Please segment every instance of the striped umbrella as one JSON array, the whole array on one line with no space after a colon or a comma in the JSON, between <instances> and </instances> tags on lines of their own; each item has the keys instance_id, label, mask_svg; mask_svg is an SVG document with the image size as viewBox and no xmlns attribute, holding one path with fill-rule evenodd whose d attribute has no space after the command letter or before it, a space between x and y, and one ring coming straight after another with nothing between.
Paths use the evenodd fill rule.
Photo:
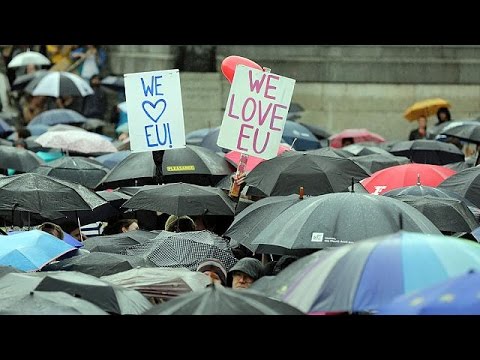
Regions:
<instances>
[{"instance_id":1,"label":"striped umbrella","mask_svg":"<svg viewBox=\"0 0 480 360\"><path fill-rule=\"evenodd\" d=\"M52 72L42 77L34 79L26 86L25 91L34 96L50 96L54 97L69 96L79 96L84 97L93 94L93 90L87 82L79 76L68 72Z\"/></svg>"},{"instance_id":2,"label":"striped umbrella","mask_svg":"<svg viewBox=\"0 0 480 360\"><path fill-rule=\"evenodd\" d=\"M293 273L288 268L275 277L275 286L270 285L265 294L286 302L306 312L345 311L370 311L390 302L397 296L422 289L474 269L480 270L480 245L476 242L443 236L405 232L401 231L395 234L373 238L325 252L322 250L292 264L295 268Z\"/></svg>"}]
</instances>

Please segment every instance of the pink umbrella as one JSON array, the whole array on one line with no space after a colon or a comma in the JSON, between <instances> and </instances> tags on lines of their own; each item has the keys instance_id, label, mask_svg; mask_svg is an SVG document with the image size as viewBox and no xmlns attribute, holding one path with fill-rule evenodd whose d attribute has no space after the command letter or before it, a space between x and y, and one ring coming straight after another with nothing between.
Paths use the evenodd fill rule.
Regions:
<instances>
[{"instance_id":1,"label":"pink umbrella","mask_svg":"<svg viewBox=\"0 0 480 360\"><path fill-rule=\"evenodd\" d=\"M342 140L345 138L353 138L354 143L371 141L372 142L385 142L385 139L378 134L370 132L366 129L346 129L341 132L333 135L329 137L330 142L330 146L336 148L342 148Z\"/></svg>"},{"instance_id":2,"label":"pink umbrella","mask_svg":"<svg viewBox=\"0 0 480 360\"><path fill-rule=\"evenodd\" d=\"M231 163L233 165L237 167L239 162L240 162L241 153L240 153L236 151L231 151L225 155L225 159ZM246 171L249 172L262 162L266 160L252 156L249 156L246 165ZM291 149L290 145L281 144L278 150L277 155L279 155L287 151L296 151L292 149Z\"/></svg>"}]
</instances>

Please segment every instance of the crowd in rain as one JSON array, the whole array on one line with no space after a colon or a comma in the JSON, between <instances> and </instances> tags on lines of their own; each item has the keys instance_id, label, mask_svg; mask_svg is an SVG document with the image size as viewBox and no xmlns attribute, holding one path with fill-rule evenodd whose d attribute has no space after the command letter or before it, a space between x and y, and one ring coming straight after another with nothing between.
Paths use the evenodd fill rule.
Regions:
<instances>
[{"instance_id":1,"label":"crowd in rain","mask_svg":"<svg viewBox=\"0 0 480 360\"><path fill-rule=\"evenodd\" d=\"M8 109L2 108L0 117L0 314L163 315L177 314L284 315L480 314L480 265L480 175L477 146L480 142L480 120L455 120L450 112L454 106L444 99L420 99L403 113L406 120L418 122L418 128L401 140L387 139L368 129L349 128L337 133L317 124L303 122L304 107L292 101L276 158L266 160L249 156L242 172L237 171L242 154L217 146L220 127L200 129L186 134L186 148L131 153L123 74L108 74L106 49L98 45L3 46L2 52L8 86ZM427 128L427 118L434 118L437 124ZM238 197L231 189L240 188Z\"/></svg>"}]
</instances>

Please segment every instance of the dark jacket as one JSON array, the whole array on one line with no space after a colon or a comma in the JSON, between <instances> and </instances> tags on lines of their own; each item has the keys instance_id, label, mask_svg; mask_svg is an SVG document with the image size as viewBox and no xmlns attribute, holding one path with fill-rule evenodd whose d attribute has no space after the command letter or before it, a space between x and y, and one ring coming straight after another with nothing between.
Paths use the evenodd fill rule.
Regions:
<instances>
[{"instance_id":1,"label":"dark jacket","mask_svg":"<svg viewBox=\"0 0 480 360\"><path fill-rule=\"evenodd\" d=\"M411 131L409 137L410 142L412 140L425 139L426 137L426 130L425 133L423 136L419 133L419 129L418 128L416 129Z\"/></svg>"}]
</instances>

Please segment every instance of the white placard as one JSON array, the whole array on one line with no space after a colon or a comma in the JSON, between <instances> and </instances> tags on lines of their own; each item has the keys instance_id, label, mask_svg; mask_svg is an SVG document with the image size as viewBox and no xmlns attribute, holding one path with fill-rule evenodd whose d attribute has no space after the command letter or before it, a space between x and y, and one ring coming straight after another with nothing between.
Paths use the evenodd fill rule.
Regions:
<instances>
[{"instance_id":1,"label":"white placard","mask_svg":"<svg viewBox=\"0 0 480 360\"><path fill-rule=\"evenodd\" d=\"M185 134L179 70L172 70L158 71L124 74L130 143L131 151L139 152L185 148Z\"/></svg>"},{"instance_id":2,"label":"white placard","mask_svg":"<svg viewBox=\"0 0 480 360\"><path fill-rule=\"evenodd\" d=\"M221 147L265 159L270 159L276 157L281 140L295 84L295 80L259 70L239 64L236 68L225 111L217 143Z\"/></svg>"}]
</instances>

